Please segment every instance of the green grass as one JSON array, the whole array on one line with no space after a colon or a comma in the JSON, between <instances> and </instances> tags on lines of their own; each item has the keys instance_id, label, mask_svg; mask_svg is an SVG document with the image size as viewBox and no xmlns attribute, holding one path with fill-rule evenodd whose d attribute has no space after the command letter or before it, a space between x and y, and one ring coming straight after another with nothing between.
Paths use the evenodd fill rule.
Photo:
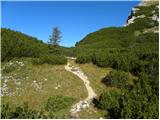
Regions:
<instances>
[{"instance_id":1,"label":"green grass","mask_svg":"<svg viewBox=\"0 0 160 120\"><path fill-rule=\"evenodd\" d=\"M10 76L9 80L7 83L8 88L11 93L16 91L15 95L13 96L3 96L2 99L2 103L8 102L8 101L16 105L22 104L24 102L28 102L30 108L36 109L39 110L43 108L49 97L59 95L72 97L76 100L73 103L73 104L87 97L87 94L86 89L82 80L73 74L69 72L64 69L64 65L51 65L47 64L39 65L33 65L32 63L32 59L24 58L26 59L16 59L12 61L15 68L14 70L9 72L9 73L4 72L2 75L2 85L3 85L5 78ZM69 61L72 65L80 67L82 70L87 76L90 82L91 86L94 90L98 96L104 91L107 90L111 90L116 88L108 87L107 87L100 81L113 69L109 68L103 68L97 67L97 66L90 63L86 64L78 64L73 61L74 60L69 60ZM79 117L82 118L99 118L104 115L104 111L98 110L94 108L92 103L89 108L80 112L79 113ZM61 116L63 114L68 115L70 108L69 106L69 108L54 112L57 116ZM24 65L25 66L20 66L14 62L18 60L19 61L23 61ZM18 83L20 80L21 84L20 85L16 85L13 80L18 80ZM34 84L34 80L40 87L40 89L36 89L36 85ZM2 65L2 70L8 63L3 62ZM59 85L61 87L55 88ZM129 76L132 77L132 75Z\"/></svg>"},{"instance_id":2,"label":"green grass","mask_svg":"<svg viewBox=\"0 0 160 120\"><path fill-rule=\"evenodd\" d=\"M115 87L113 87L107 86L107 87L101 82L104 77L109 74L111 70L114 70L111 68L106 68L96 67L98 66L91 64L93 63L82 64L78 64L73 61L74 60L69 60L69 62L75 66L80 67L82 70L87 76L90 82L92 88L93 88L97 95L97 99L101 94L102 93L106 91L111 91L115 89L119 90L117 91L121 90ZM79 117L82 119L98 119L102 117L103 118L102 116L104 116L108 114L107 111L96 109L92 103L88 109L80 111L79 113ZM133 80L137 80L138 78L134 76L130 73L129 74L129 78L128 82L129 84L133 84Z\"/></svg>"},{"instance_id":3,"label":"green grass","mask_svg":"<svg viewBox=\"0 0 160 120\"><path fill-rule=\"evenodd\" d=\"M9 92L15 92L15 96L3 96L1 97L2 101L2 103L8 102L8 101L16 105L22 104L24 102L28 102L30 108L39 109L43 108L45 103L50 96L61 95L66 96L70 96L76 99L74 103L85 98L87 96L86 89L82 81L76 76L69 72L64 69L64 65L50 65L46 64L40 65L33 65L31 61L31 59L24 59L22 60L18 59L18 61L23 61L24 65L25 66L20 66L16 65L16 69L15 70L8 73L3 73L3 70L2 73L2 84L0 85L3 85L4 81L6 78L5 77L9 76L12 78L8 78L9 80L7 83L8 89L9 87ZM13 80L17 80L21 82L21 84L20 85L16 85ZM34 82L34 80L38 84L40 88L36 90L36 86ZM2 63L2 70L6 64L9 64L7 63ZM66 113L70 110L68 109L62 112ZM56 87L59 85L60 86L57 90ZM14 65L16 60L13 60Z\"/></svg>"},{"instance_id":4,"label":"green grass","mask_svg":"<svg viewBox=\"0 0 160 120\"><path fill-rule=\"evenodd\" d=\"M96 92L97 96L99 96L103 91L107 90L111 90L114 88L108 87L107 87L100 81L113 69L109 68L104 68L96 67L98 66L91 64L93 63L82 64L78 64L74 62L76 61L72 60L69 60L69 62L73 65L81 68L82 70L87 76L90 82L90 84L94 91ZM82 119L92 119L90 118L98 119L102 117L100 116L104 116L104 111L98 110L95 108L93 104L91 104L89 108L85 110L80 111L79 113L79 117Z\"/></svg>"},{"instance_id":5,"label":"green grass","mask_svg":"<svg viewBox=\"0 0 160 120\"><path fill-rule=\"evenodd\" d=\"M106 86L101 82L104 77L113 69L109 68L104 68L96 67L98 66L91 64L93 63L81 64L77 64L72 60L70 60L71 64L74 64L72 65L77 66L81 68L82 70L87 76L90 82L91 86L95 91L97 95L99 95L103 92L102 91L106 89Z\"/></svg>"}]
</instances>

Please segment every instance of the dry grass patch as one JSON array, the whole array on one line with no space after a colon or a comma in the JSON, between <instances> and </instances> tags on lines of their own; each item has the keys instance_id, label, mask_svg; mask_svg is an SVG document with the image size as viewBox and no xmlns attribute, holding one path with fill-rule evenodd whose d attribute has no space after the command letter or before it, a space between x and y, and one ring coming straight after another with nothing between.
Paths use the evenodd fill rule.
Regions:
<instances>
[{"instance_id":1,"label":"dry grass patch","mask_svg":"<svg viewBox=\"0 0 160 120\"><path fill-rule=\"evenodd\" d=\"M100 95L101 94L103 90L107 89L105 85L101 82L104 77L113 69L109 68L104 68L96 67L98 66L91 64L93 63L85 64L78 64L73 61L74 60L69 60L69 62L75 66L77 66L81 68L82 70L87 76L91 84L91 86L95 91L97 94L98 95Z\"/></svg>"},{"instance_id":2,"label":"dry grass patch","mask_svg":"<svg viewBox=\"0 0 160 120\"><path fill-rule=\"evenodd\" d=\"M4 76L12 76L12 78L8 78L7 85L9 92L13 92L16 94L9 96L6 95L2 96L2 103L8 102L19 105L20 104L27 101L28 102L30 107L35 109L39 109L43 108L44 104L49 97L57 95L70 96L76 99L75 103L76 102L83 99L87 96L86 89L82 81L76 76L69 72L64 69L64 65L50 65L46 64L40 65L32 65L32 64L29 59L24 60L25 66L17 69L9 73L5 73L2 75L3 77L1 86L3 86L3 84L6 78ZM20 85L17 85L12 81L17 80L21 81Z\"/></svg>"}]
</instances>

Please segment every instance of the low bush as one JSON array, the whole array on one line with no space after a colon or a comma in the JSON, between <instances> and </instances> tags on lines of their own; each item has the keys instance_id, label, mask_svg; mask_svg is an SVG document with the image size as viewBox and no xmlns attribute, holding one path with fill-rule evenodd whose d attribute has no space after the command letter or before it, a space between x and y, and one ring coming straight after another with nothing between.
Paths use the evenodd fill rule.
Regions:
<instances>
[{"instance_id":1,"label":"low bush","mask_svg":"<svg viewBox=\"0 0 160 120\"><path fill-rule=\"evenodd\" d=\"M142 30L146 28L151 28L155 26L157 26L157 22L152 20L153 19L143 18L138 18L133 22L135 23L130 24L129 27L131 29L138 30Z\"/></svg>"},{"instance_id":2,"label":"low bush","mask_svg":"<svg viewBox=\"0 0 160 120\"><path fill-rule=\"evenodd\" d=\"M54 96L50 97L47 101L47 102L45 106L45 110L48 111L56 112L63 109L66 109L72 105L75 100L74 98L65 96Z\"/></svg>"},{"instance_id":3,"label":"low bush","mask_svg":"<svg viewBox=\"0 0 160 120\"><path fill-rule=\"evenodd\" d=\"M93 56L92 60L93 64L94 64L100 67L111 67L118 70L129 71L131 70L132 65L135 60L136 62L136 55L135 58L133 53L119 52L115 52L111 53L107 52L106 53L102 52L101 53L97 53Z\"/></svg>"},{"instance_id":4,"label":"low bush","mask_svg":"<svg viewBox=\"0 0 160 120\"><path fill-rule=\"evenodd\" d=\"M44 55L39 56L41 57L35 58L34 58L32 62L34 63L32 64L38 65L45 64L43 63L52 64L66 64L67 63L67 59L63 56L51 55L52 54L48 54Z\"/></svg>"},{"instance_id":5,"label":"low bush","mask_svg":"<svg viewBox=\"0 0 160 120\"><path fill-rule=\"evenodd\" d=\"M77 63L81 64L88 63L92 62L92 54L82 54L78 56L76 60L76 64Z\"/></svg>"},{"instance_id":6,"label":"low bush","mask_svg":"<svg viewBox=\"0 0 160 120\"><path fill-rule=\"evenodd\" d=\"M29 103L23 103L22 105L16 106L15 107L12 105L8 103L5 104L2 104L1 107L1 118L4 119L14 119L12 118L17 119L28 119L26 118L31 119L33 119L42 118L40 119L44 118L42 119L47 118L54 118L53 113L52 116L50 115L45 114L44 111L39 111L31 109L29 109L28 104Z\"/></svg>"},{"instance_id":7,"label":"low bush","mask_svg":"<svg viewBox=\"0 0 160 120\"><path fill-rule=\"evenodd\" d=\"M155 11L155 14L158 14L158 8L154 7L157 5L152 5L148 6L137 6L136 8L140 9L135 12L135 16L146 15L144 16L151 17L153 15L152 11Z\"/></svg>"},{"instance_id":8,"label":"low bush","mask_svg":"<svg viewBox=\"0 0 160 120\"><path fill-rule=\"evenodd\" d=\"M46 119L48 118L53 119L60 118L62 119L67 118L66 114L62 113L57 116L57 114L53 112L61 111L60 110L69 108L73 103L75 100L75 99L71 97L61 96L52 96L54 97L49 97L47 101L44 105L40 110L32 109L34 108L29 108L28 103L26 102L22 103L24 104L16 105L12 104L8 102L1 105L1 118L4 119L36 119Z\"/></svg>"},{"instance_id":9,"label":"low bush","mask_svg":"<svg viewBox=\"0 0 160 120\"><path fill-rule=\"evenodd\" d=\"M123 87L127 85L128 85L129 79L129 74L127 73L126 72L113 70L113 71L110 72L109 75L108 75L103 79L103 83L105 83L107 85L115 87Z\"/></svg>"},{"instance_id":10,"label":"low bush","mask_svg":"<svg viewBox=\"0 0 160 120\"><path fill-rule=\"evenodd\" d=\"M113 65L112 64L114 63L112 63L114 59L113 57L114 57L112 53L109 53L99 52L95 54L92 60L93 64L95 64L100 67L112 67Z\"/></svg>"},{"instance_id":11,"label":"low bush","mask_svg":"<svg viewBox=\"0 0 160 120\"><path fill-rule=\"evenodd\" d=\"M1 60L4 61L13 59L15 57L35 57L39 55L39 53L47 50L44 43L42 41L36 40L38 39L24 34L20 32L15 31L8 29L1 28L2 35L1 40L1 45L2 53L1 51L2 55Z\"/></svg>"},{"instance_id":12,"label":"low bush","mask_svg":"<svg viewBox=\"0 0 160 120\"><path fill-rule=\"evenodd\" d=\"M112 107L119 107L118 99L122 93L121 92L121 91L117 89L114 89L110 91L106 91L101 94L98 101L99 101L99 106L98 107L102 109L108 109Z\"/></svg>"},{"instance_id":13,"label":"low bush","mask_svg":"<svg viewBox=\"0 0 160 120\"><path fill-rule=\"evenodd\" d=\"M94 100L95 107L96 107L102 110L107 111L105 115L105 118L110 118L108 119L113 118L119 118L120 110L119 112L120 107L119 100L122 95L122 91L117 89L114 89L110 91L106 91L101 94L99 98Z\"/></svg>"},{"instance_id":14,"label":"low bush","mask_svg":"<svg viewBox=\"0 0 160 120\"><path fill-rule=\"evenodd\" d=\"M108 118L112 119L113 118L120 119L118 118L125 119L129 119L127 118L134 119L154 119L158 118L159 114L158 106L158 88L152 88L152 83L154 79L155 78L151 78L145 73L140 73L139 76L139 78L132 87L128 87L119 89L116 88L111 90L112 91L106 91L102 93L98 99L94 100L95 107L96 107L99 109L106 111L106 113L104 117L108 119ZM109 79L113 79L112 75Z\"/></svg>"},{"instance_id":15,"label":"low bush","mask_svg":"<svg viewBox=\"0 0 160 120\"><path fill-rule=\"evenodd\" d=\"M59 46L49 45L44 43L36 38L27 35L20 32L8 29L2 28L1 29L1 34L2 32L1 41L1 51L2 49L1 61L8 61L16 57L18 58L29 57L35 58L36 57L43 57L42 54L47 54L45 57L49 54L56 55L56 57L52 57L57 64L60 64L64 62L66 60L60 55L65 55L72 54L71 50L68 48L63 47ZM46 61L52 61L48 59L50 58L46 58L47 59L49 60ZM37 60L38 62L42 60ZM48 56L50 57L52 55ZM53 64L55 64L54 62ZM60 57L57 57L58 56ZM60 60L57 60L58 59Z\"/></svg>"}]
</instances>

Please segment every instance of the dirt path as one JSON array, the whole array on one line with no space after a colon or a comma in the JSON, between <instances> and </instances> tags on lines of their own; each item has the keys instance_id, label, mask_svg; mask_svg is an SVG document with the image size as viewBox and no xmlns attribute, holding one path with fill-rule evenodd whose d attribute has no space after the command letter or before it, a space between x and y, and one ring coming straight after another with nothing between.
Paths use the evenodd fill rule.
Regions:
<instances>
[{"instance_id":1,"label":"dirt path","mask_svg":"<svg viewBox=\"0 0 160 120\"><path fill-rule=\"evenodd\" d=\"M75 67L73 66L69 63L67 63L67 65L65 67L66 70L78 76L84 83L88 93L88 97L81 101L80 101L72 106L71 111L70 109L71 117L74 118L78 118L78 112L82 110L80 109L84 109L88 107L89 107L89 106L92 101L92 99L96 97L96 94L90 85L90 82L87 77L79 67Z\"/></svg>"}]
</instances>

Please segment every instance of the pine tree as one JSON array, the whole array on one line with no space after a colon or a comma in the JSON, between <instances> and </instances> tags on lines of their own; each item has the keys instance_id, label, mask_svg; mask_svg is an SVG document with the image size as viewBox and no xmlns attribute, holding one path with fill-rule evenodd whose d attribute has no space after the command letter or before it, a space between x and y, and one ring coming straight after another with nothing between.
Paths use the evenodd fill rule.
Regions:
<instances>
[{"instance_id":1,"label":"pine tree","mask_svg":"<svg viewBox=\"0 0 160 120\"><path fill-rule=\"evenodd\" d=\"M56 28L53 28L52 35L50 35L49 42L49 44L52 44L57 46L59 43L62 36L61 35L60 36L61 32L58 27L54 27Z\"/></svg>"}]
</instances>

